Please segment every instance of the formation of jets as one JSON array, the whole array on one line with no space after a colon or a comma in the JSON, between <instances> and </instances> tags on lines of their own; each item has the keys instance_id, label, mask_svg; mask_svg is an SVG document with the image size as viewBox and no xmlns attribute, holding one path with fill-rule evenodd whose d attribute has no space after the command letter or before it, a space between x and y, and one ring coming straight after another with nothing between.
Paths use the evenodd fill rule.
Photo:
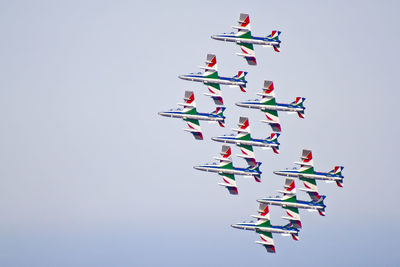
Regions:
<instances>
[{"instance_id":1,"label":"formation of jets","mask_svg":"<svg viewBox=\"0 0 400 267\"><path fill-rule=\"evenodd\" d=\"M260 235L261 240L256 242L266 248L267 252L275 253L276 250L272 234L279 234L291 236L295 241L299 240L299 233L302 227L299 209L318 212L322 216L326 215L325 195L321 195L318 190L317 181L335 182L339 187L343 187L342 166L335 166L330 172L318 172L314 170L312 151L307 149L303 149L300 162L295 162L300 168L274 171L277 176L286 176L283 190L277 190L282 196L257 198L259 206L258 215L251 215L256 221L239 223L230 225L234 228L254 231ZM280 144L278 140L282 130L278 112L296 113L301 119L305 117L304 97L296 97L294 101L288 104L276 103L274 85L273 81L265 80L262 92L257 94L261 99L242 101L234 104L239 107L257 109L261 110L267 118L261 121L267 123L272 127L272 133L265 134L266 138L255 138L251 136L249 117L240 116L238 127L231 129L235 134L214 136L210 139L216 142L223 143L220 156L214 158L217 162L195 166L194 169L202 171L216 173L221 176L223 181L218 184L226 188L231 195L238 195L239 192L235 176L253 177L257 183L261 182L261 161L256 159L254 148L271 149L275 154L279 154ZM216 106L214 111L210 113L203 113L197 112L193 91L185 90L184 103L178 103L182 108L158 113L162 116L182 119L189 125L184 130L192 134L196 140L205 140L199 120L218 123L221 127L225 127L225 108L220 85L227 85L240 88L245 93L248 86L246 79L247 72L243 71L232 77L225 77L219 76L218 72L216 54L207 54L205 66L200 67L205 72L193 73L178 76L182 80L200 82L207 86L208 92L204 94L212 98ZM212 39L238 43L243 53L236 54L245 58L248 64L253 66L257 64L253 45L269 46L279 53L281 42L279 38L281 32L275 30L266 37L256 37L251 34L249 14L240 14L238 26L232 26L238 32L220 34L211 36ZM271 225L269 212L270 206L279 206L287 213L282 218L289 221L284 225ZM241 167L234 167L232 159L232 147L226 144L236 145L241 153L236 155L246 161L247 166ZM299 179L305 186L298 189L308 195L309 200L298 200L296 193L295 179Z\"/></svg>"}]
</instances>

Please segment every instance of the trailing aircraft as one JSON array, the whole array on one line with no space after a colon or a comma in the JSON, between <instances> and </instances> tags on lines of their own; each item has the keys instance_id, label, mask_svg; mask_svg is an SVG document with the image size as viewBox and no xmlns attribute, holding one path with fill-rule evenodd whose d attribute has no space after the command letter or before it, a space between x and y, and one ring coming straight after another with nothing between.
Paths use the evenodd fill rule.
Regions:
<instances>
[{"instance_id":1,"label":"trailing aircraft","mask_svg":"<svg viewBox=\"0 0 400 267\"><path fill-rule=\"evenodd\" d=\"M284 190L277 190L284 195L281 197L271 197L263 198L256 201L269 205L273 205L280 206L286 210L288 217L282 217L282 218L291 220L296 219L300 228L301 228L300 218L298 209L306 209L310 211L318 211L321 216L325 216L325 208L324 199L327 197L323 195L319 195L318 191L310 189L304 189L300 188L300 190L305 191L310 195L311 201L305 201L297 199L296 195L295 180L286 177L284 188Z\"/></svg>"},{"instance_id":2,"label":"trailing aircraft","mask_svg":"<svg viewBox=\"0 0 400 267\"><path fill-rule=\"evenodd\" d=\"M258 215L250 215L258 220L255 222L246 222L230 225L234 228L246 230L250 230L254 231L259 234L262 241L257 241L255 242L262 245L266 248L267 252L274 253L276 252L272 234L277 233L284 235L291 235L294 240L300 240L298 235L299 231L297 225L291 223L291 222L286 225L282 226L271 225L270 221L269 208L267 204L260 203L258 213Z\"/></svg>"},{"instance_id":3,"label":"trailing aircraft","mask_svg":"<svg viewBox=\"0 0 400 267\"><path fill-rule=\"evenodd\" d=\"M205 70L204 74L201 72L184 75L180 75L179 78L185 80L191 81L202 82L208 87L210 93L206 93L205 95L210 96L214 101L216 105L223 105L222 92L221 94L220 84L228 85L233 86L237 86L244 92L246 92L245 88L246 88L247 81L244 79L248 72L240 71L239 70L238 74L231 78L229 77L222 77L218 75L218 70L217 65L216 56L212 54L208 54L205 67L201 66L200 68Z\"/></svg>"},{"instance_id":4,"label":"trailing aircraft","mask_svg":"<svg viewBox=\"0 0 400 267\"><path fill-rule=\"evenodd\" d=\"M272 127L273 131L277 132L281 132L281 127L278 115L278 111L283 111L291 113L297 113L300 118L304 118L304 114L305 108L303 105L305 98L301 97L297 97L292 103L288 104L277 103L275 99L274 85L272 81L264 81L263 93L257 93L257 95L261 96L261 100L257 99L236 103L237 106L249 108L259 109L265 113L267 120L261 121L267 123Z\"/></svg>"},{"instance_id":5,"label":"trailing aircraft","mask_svg":"<svg viewBox=\"0 0 400 267\"><path fill-rule=\"evenodd\" d=\"M236 53L236 55L244 57L249 65L255 65L257 64L253 45L262 45L265 47L273 47L276 52L280 52L280 45L281 41L279 39L280 31L272 31L272 33L266 37L256 37L251 35L250 20L248 14L241 13L239 19L238 26L232 26L233 29L237 29L237 32L225 33L211 36L212 39L224 41L237 43L240 47L243 53Z\"/></svg>"},{"instance_id":6,"label":"trailing aircraft","mask_svg":"<svg viewBox=\"0 0 400 267\"><path fill-rule=\"evenodd\" d=\"M343 187L343 181L344 177L342 175L343 166L335 166L332 171L326 172L320 172L314 171L313 161L312 156L312 150L303 149L301 158L301 162L293 162L296 164L300 165L300 169L296 169L288 170L289 169L278 171L274 171L274 174L285 176L298 178L303 181L304 184L307 189L317 190L316 180L323 180L327 182L336 182L337 186Z\"/></svg>"},{"instance_id":7,"label":"trailing aircraft","mask_svg":"<svg viewBox=\"0 0 400 267\"><path fill-rule=\"evenodd\" d=\"M279 133L273 133L265 139L256 139L252 138L250 132L249 119L246 117L240 117L238 127L238 129L231 129L238 134L227 135L223 135L215 137L212 137L212 140L219 142L235 144L240 148L245 157L256 158L253 150L253 146L261 147L263 149L271 149L277 154L279 154L279 147L280 143L278 141Z\"/></svg>"},{"instance_id":8,"label":"trailing aircraft","mask_svg":"<svg viewBox=\"0 0 400 267\"><path fill-rule=\"evenodd\" d=\"M223 113L226 108L224 107L217 107L216 110L211 113L201 113L197 112L196 107L194 95L193 91L185 91L184 103L178 103L178 105L183 106L183 109L172 110L165 112L159 112L158 114L166 117L181 118L187 122L189 129L183 129L186 131L192 133L195 139L199 140L203 140L203 136L200 125L199 120L203 120L211 122L218 122L221 127L225 127L225 117Z\"/></svg>"},{"instance_id":9,"label":"trailing aircraft","mask_svg":"<svg viewBox=\"0 0 400 267\"><path fill-rule=\"evenodd\" d=\"M259 169L261 162L256 162L248 167L246 168L240 168L234 167L232 163L231 152L231 146L222 145L221 157L215 157L215 159L219 160L219 164L214 163L212 164L207 164L198 166L194 166L195 169L203 171L211 172L215 172L222 176L224 183L219 183L219 185L224 186L228 189L229 193L234 195L238 194L238 191L235 179L235 175L253 176L256 182L261 182L261 175L262 173Z\"/></svg>"}]
</instances>

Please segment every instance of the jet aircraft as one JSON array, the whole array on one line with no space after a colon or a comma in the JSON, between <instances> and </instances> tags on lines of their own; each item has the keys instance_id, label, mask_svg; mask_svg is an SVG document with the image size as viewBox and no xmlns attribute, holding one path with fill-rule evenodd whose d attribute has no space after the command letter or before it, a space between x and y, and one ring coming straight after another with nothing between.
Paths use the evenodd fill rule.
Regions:
<instances>
[{"instance_id":1,"label":"jet aircraft","mask_svg":"<svg viewBox=\"0 0 400 267\"><path fill-rule=\"evenodd\" d=\"M204 74L201 72L184 75L179 76L180 79L199 82L203 82L208 88L210 93L206 93L205 95L210 96L214 101L216 105L223 105L222 92L221 94L220 84L228 85L233 86L237 86L244 92L246 92L245 88L246 88L247 81L244 79L248 72L240 71L239 70L238 74L231 78L229 77L222 77L218 75L218 72L216 56L212 54L207 54L206 65L205 67L199 67L205 70Z\"/></svg>"},{"instance_id":2,"label":"jet aircraft","mask_svg":"<svg viewBox=\"0 0 400 267\"><path fill-rule=\"evenodd\" d=\"M278 175L298 178L303 181L304 184L307 189L317 190L316 180L323 180L327 182L336 182L337 186L343 187L343 181L344 177L342 175L343 166L335 166L334 169L328 172L320 172L314 171L314 168L312 156L312 150L303 149L301 158L301 162L293 162L296 164L300 165L300 169L284 170L278 171L274 171L274 174Z\"/></svg>"},{"instance_id":3,"label":"jet aircraft","mask_svg":"<svg viewBox=\"0 0 400 267\"><path fill-rule=\"evenodd\" d=\"M240 47L243 53L236 53L236 55L244 57L249 65L255 65L257 64L253 45L262 45L265 47L273 47L276 52L280 52L280 45L281 41L279 39L280 31L272 31L272 33L266 37L256 37L251 35L250 20L248 14L241 13L239 19L238 26L232 26L233 29L237 29L237 32L225 33L211 36L212 39L224 41L237 43Z\"/></svg>"},{"instance_id":4,"label":"jet aircraft","mask_svg":"<svg viewBox=\"0 0 400 267\"><path fill-rule=\"evenodd\" d=\"M274 253L276 252L272 234L275 233L279 233L283 235L291 235L294 240L299 240L298 234L299 230L297 226L290 223L286 225L282 226L271 225L270 220L269 210L269 206L260 202L259 211L258 209L259 215L250 215L258 220L255 222L246 222L230 225L234 228L246 230L250 230L254 231L259 234L262 241L257 241L255 242L262 245L266 248L267 252Z\"/></svg>"},{"instance_id":5,"label":"jet aircraft","mask_svg":"<svg viewBox=\"0 0 400 267\"><path fill-rule=\"evenodd\" d=\"M273 131L277 132L281 132L281 127L278 115L278 111L283 111L292 113L296 112L300 118L304 118L305 107L303 107L303 103L306 99L302 97L296 97L295 101L289 104L285 104L277 103L275 99L274 85L272 81L265 80L264 83L263 92L256 94L262 97L261 100L257 99L236 103L237 106L249 108L259 109L265 113L267 120L261 121L267 123L272 127Z\"/></svg>"},{"instance_id":6,"label":"jet aircraft","mask_svg":"<svg viewBox=\"0 0 400 267\"><path fill-rule=\"evenodd\" d=\"M298 209L306 209L310 211L318 211L321 216L325 216L325 209L326 207L323 201L327 196L319 195L318 191L313 190L309 189L304 189L300 188L300 190L305 191L310 195L311 201L298 200L296 196L296 191L294 179L286 178L284 188L284 190L277 190L284 195L281 197L271 197L263 198L256 201L269 205L273 205L280 206L286 210L288 217L282 217L285 219L291 219L297 218L299 223L299 227L301 228L300 218Z\"/></svg>"},{"instance_id":7,"label":"jet aircraft","mask_svg":"<svg viewBox=\"0 0 400 267\"><path fill-rule=\"evenodd\" d=\"M253 150L253 146L257 146L263 149L267 149L271 148L276 154L279 154L279 147L280 143L278 141L279 133L273 133L265 139L255 139L251 137L250 130L249 121L247 117L240 117L238 127L238 129L231 129L238 133L235 135L223 135L211 138L213 140L219 142L235 144L240 148L242 152L246 157L255 158L255 155Z\"/></svg>"},{"instance_id":8,"label":"jet aircraft","mask_svg":"<svg viewBox=\"0 0 400 267\"><path fill-rule=\"evenodd\" d=\"M240 168L234 167L232 163L231 152L231 146L222 145L221 157L215 157L215 159L219 160L219 164L214 163L212 164L207 164L198 166L194 166L195 169L203 171L211 172L215 172L222 176L224 183L219 183L219 185L224 186L228 189L229 193L234 195L238 194L238 191L235 179L235 175L252 176L255 178L256 182L261 182L261 175L262 173L259 169L261 162L257 162L253 164L246 168Z\"/></svg>"},{"instance_id":9,"label":"jet aircraft","mask_svg":"<svg viewBox=\"0 0 400 267\"><path fill-rule=\"evenodd\" d=\"M218 122L221 127L225 127L225 117L223 114L225 107L217 107L215 111L211 113L201 113L197 112L196 107L194 95L193 91L185 91L184 103L178 103L178 105L183 106L183 109L172 110L165 112L159 112L158 114L166 117L181 118L187 122L189 129L183 129L186 131L192 133L195 139L199 140L203 140L203 136L199 122L199 120L205 120L211 122Z\"/></svg>"}]
</instances>

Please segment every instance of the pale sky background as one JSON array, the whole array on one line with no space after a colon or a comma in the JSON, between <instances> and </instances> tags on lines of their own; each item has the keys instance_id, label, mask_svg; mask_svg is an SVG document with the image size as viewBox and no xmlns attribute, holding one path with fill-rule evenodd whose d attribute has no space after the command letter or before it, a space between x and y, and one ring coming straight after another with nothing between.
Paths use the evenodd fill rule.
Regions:
<instances>
[{"instance_id":1,"label":"pale sky background","mask_svg":"<svg viewBox=\"0 0 400 267\"><path fill-rule=\"evenodd\" d=\"M398 200L399 176L397 172L400 129L398 125L400 21L398 1L263 1L55 1L1 1L0 9L0 266L294 266L398 266L399 213ZM263 247L253 243L260 238L254 233L230 228L231 224L250 219L257 209L256 199L276 194L275 190L281 189L284 178L273 175L272 171L292 166L299 158L302 148L312 148L316 170L329 171L334 165L343 165L345 180L343 190L332 184L318 183L322 194L327 194L327 217L302 211L303 228L298 242L279 235L274 236L277 254L268 254ZM271 129L258 121L264 118L262 112L234 107L235 102L255 98L266 78L274 81L278 102L292 102L297 95L306 97L306 120L301 120L295 115L280 114L283 129L280 155L257 149L255 154L262 163L263 183L257 184L254 180L237 177L240 195L234 198L216 184L222 180L218 175L194 170L193 166L211 161L219 153L221 145L210 140L212 136L231 133L241 115L249 116L253 136L259 138L269 135ZM157 116L157 112L174 108L182 99L185 90L194 90L199 111L208 112L214 109L212 99L202 95L206 90L205 85L179 80L177 75L198 71L208 52L216 53L221 76L233 76L239 69L248 71L248 94L236 88L222 87L227 109L227 126L224 130L215 124L201 123L206 141L200 142L181 129L185 127L184 121ZM248 66L245 60L235 55L240 49L234 44L211 40L210 35L230 31L241 12L250 13L253 35L265 36L275 29L282 30L281 54L269 48L255 47L259 66ZM282 224L283 209L271 207L271 219L274 224ZM234 165L245 166L244 160L234 157Z\"/></svg>"}]
</instances>

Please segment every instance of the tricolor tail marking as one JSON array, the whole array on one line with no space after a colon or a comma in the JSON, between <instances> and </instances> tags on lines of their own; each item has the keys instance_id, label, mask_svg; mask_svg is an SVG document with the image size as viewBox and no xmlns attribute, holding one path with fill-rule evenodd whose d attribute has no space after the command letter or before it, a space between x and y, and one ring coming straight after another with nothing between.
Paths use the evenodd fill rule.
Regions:
<instances>
[{"instance_id":1,"label":"tricolor tail marking","mask_svg":"<svg viewBox=\"0 0 400 267\"><path fill-rule=\"evenodd\" d=\"M275 41L279 41L279 37L281 33L280 31L273 30L271 34L267 36L267 38L272 39Z\"/></svg>"}]
</instances>

